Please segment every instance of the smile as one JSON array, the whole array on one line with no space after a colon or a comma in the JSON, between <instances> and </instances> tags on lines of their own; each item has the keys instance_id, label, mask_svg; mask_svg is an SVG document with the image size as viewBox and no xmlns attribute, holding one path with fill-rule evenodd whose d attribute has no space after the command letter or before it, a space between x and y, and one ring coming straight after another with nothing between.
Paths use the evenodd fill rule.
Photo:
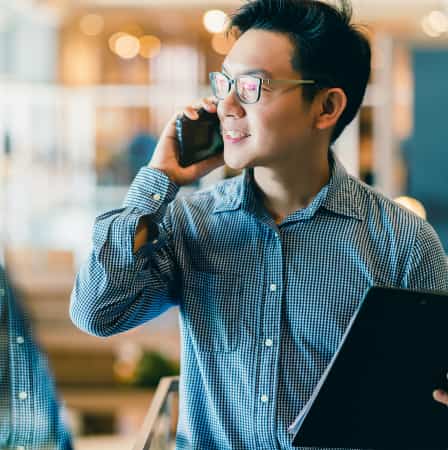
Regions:
<instances>
[{"instance_id":1,"label":"smile","mask_svg":"<svg viewBox=\"0 0 448 450\"><path fill-rule=\"evenodd\" d=\"M239 142L245 139L251 135L240 131L230 130L226 130L224 131L223 132L223 136L226 141L229 141L233 143Z\"/></svg>"}]
</instances>

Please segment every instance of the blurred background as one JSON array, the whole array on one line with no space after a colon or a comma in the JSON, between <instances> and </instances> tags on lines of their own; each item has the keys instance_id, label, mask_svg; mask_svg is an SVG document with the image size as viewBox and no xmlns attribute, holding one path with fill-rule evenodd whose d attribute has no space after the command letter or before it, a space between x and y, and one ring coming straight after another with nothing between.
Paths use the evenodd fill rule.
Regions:
<instances>
[{"instance_id":1,"label":"blurred background","mask_svg":"<svg viewBox=\"0 0 448 450\"><path fill-rule=\"evenodd\" d=\"M78 449L131 448L149 405L159 377L178 373L179 339L176 310L169 311L150 325L106 340L85 335L73 327L68 316L68 304L75 273L90 250L91 228L97 214L120 206L134 174L149 160L163 126L174 111L209 93L208 72L218 70L233 42L221 33L228 14L242 3L237 0L0 0L0 256L32 321L37 340L47 353ZM446 112L448 108L448 0L353 0L356 22L367 25L373 48L373 70L362 112L335 145L348 170L392 198L405 197L404 202L425 209L428 221L434 226L448 252L448 128ZM235 173L224 167L211 173L197 185L181 188L181 196Z\"/></svg>"}]
</instances>

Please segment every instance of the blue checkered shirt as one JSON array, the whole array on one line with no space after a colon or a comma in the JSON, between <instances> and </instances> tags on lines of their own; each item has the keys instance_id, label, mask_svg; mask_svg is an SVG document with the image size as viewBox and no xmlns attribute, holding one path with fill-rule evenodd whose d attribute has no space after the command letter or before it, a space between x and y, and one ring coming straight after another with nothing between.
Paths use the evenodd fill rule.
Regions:
<instances>
[{"instance_id":1,"label":"blue checkered shirt","mask_svg":"<svg viewBox=\"0 0 448 450\"><path fill-rule=\"evenodd\" d=\"M72 450L70 437L62 419L61 410L58 403L54 384L48 366L47 360L33 340L30 328L23 311L17 302L9 284L4 270L0 266L0 426L0 449L31 450Z\"/></svg>"},{"instance_id":2,"label":"blue checkered shirt","mask_svg":"<svg viewBox=\"0 0 448 450\"><path fill-rule=\"evenodd\" d=\"M448 269L446 257L436 233L428 223L349 175L330 150L331 178L307 207L291 214L278 226L255 194L252 170L187 197L176 196L178 189L162 172L148 168L141 169L131 186L123 207L99 216L94 227L92 253L78 274L72 295L71 316L76 325L94 335L108 336L146 323L172 306L178 306L182 341L179 423L177 433L177 449L225 450L268 449L292 449L288 427L303 408L338 346L339 342L367 287L375 285L442 290L448 290ZM144 216L157 225L160 234L133 255L134 234L139 220Z\"/></svg>"}]
</instances>

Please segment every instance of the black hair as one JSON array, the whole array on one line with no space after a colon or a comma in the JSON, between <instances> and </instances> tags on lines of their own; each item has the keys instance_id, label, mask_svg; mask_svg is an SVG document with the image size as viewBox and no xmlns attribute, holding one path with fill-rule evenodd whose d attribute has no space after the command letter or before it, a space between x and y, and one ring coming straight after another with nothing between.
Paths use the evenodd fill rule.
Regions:
<instances>
[{"instance_id":1,"label":"black hair","mask_svg":"<svg viewBox=\"0 0 448 450\"><path fill-rule=\"evenodd\" d=\"M240 35L250 29L256 29L284 33L288 36L295 48L291 63L293 69L301 73L303 78L316 80L318 84L304 86L303 93L305 99L311 102L319 90L330 87L338 87L344 90L347 97L347 106L336 124L330 142L335 141L346 127L355 117L362 103L370 75L371 49L367 38L358 28L351 24L352 8L348 0L338 0L339 6L334 6L319 0L250 0L231 15L227 32L232 33L236 30Z\"/></svg>"}]
</instances>

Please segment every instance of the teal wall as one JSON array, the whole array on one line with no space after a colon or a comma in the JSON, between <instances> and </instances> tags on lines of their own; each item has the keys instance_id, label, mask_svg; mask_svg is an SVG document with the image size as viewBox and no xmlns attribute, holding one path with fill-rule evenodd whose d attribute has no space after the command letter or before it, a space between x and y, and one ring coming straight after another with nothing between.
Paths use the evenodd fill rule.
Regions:
<instances>
[{"instance_id":1,"label":"teal wall","mask_svg":"<svg viewBox=\"0 0 448 450\"><path fill-rule=\"evenodd\" d=\"M413 68L415 79L415 91L414 114L415 126L412 138L406 147L405 156L409 173L408 194L422 201L428 211L428 219L440 236L446 252L448 253L448 50L422 49L413 49Z\"/></svg>"}]
</instances>

